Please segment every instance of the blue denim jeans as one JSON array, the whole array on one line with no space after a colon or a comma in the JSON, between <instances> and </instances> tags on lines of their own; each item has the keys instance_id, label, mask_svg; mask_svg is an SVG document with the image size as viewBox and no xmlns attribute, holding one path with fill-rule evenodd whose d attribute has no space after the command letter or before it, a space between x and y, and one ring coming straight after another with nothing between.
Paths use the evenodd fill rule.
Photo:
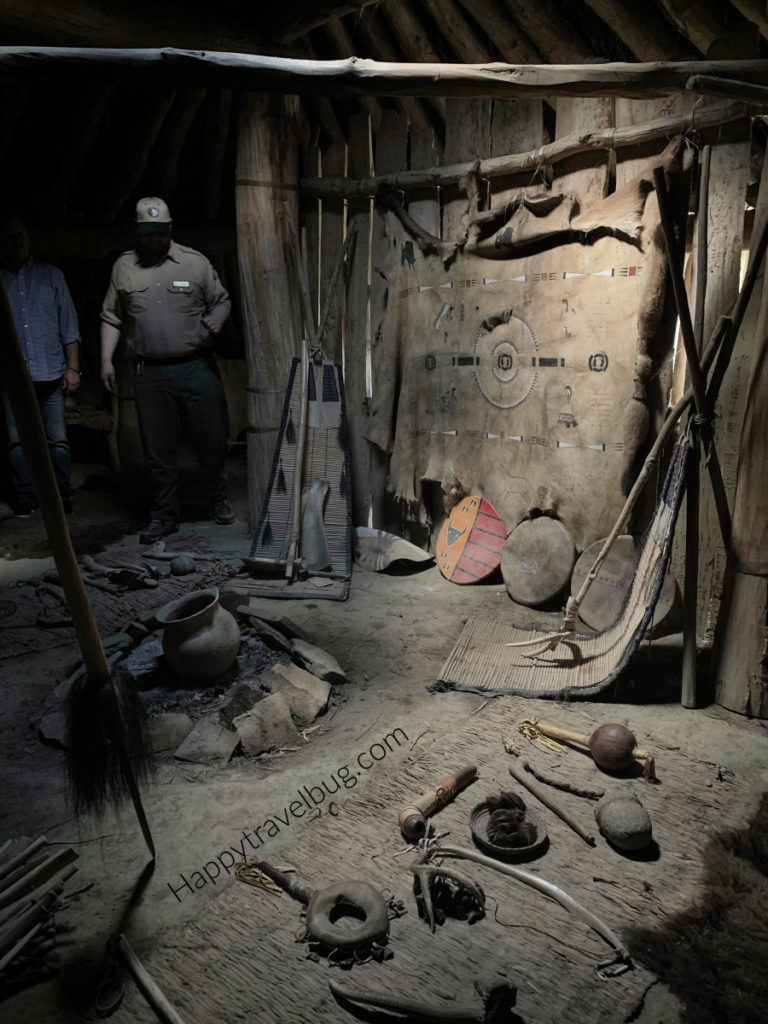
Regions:
<instances>
[{"instance_id":1,"label":"blue denim jeans","mask_svg":"<svg viewBox=\"0 0 768 1024\"><path fill-rule=\"evenodd\" d=\"M56 480L63 498L69 498L71 490L71 452L66 430L65 407L66 392L62 386L62 379L52 381L32 382L41 413L50 456ZM2 398L8 433L8 453L18 505L29 505L35 503L35 493L29 466L21 445L16 424L7 394L3 393Z\"/></svg>"}]
</instances>

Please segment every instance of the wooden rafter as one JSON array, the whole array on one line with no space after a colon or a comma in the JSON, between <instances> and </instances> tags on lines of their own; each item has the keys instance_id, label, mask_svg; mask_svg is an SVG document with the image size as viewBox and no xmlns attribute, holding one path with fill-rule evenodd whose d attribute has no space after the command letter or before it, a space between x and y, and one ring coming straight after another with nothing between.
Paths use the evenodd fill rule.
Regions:
<instances>
[{"instance_id":1,"label":"wooden rafter","mask_svg":"<svg viewBox=\"0 0 768 1024\"><path fill-rule=\"evenodd\" d=\"M352 39L343 23L340 19L336 18L326 22L324 27L333 48L340 57L345 58L354 56L355 50ZM382 111L381 105L376 97L368 96L362 96L359 103L369 114L374 125L381 121Z\"/></svg>"},{"instance_id":2,"label":"wooden rafter","mask_svg":"<svg viewBox=\"0 0 768 1024\"><path fill-rule=\"evenodd\" d=\"M377 17L382 17L399 42L404 56L407 60L415 62L440 62L439 56L431 45L427 32L408 6L401 0L391 0L377 10ZM446 109L444 97L435 97L434 102L443 120Z\"/></svg>"},{"instance_id":3,"label":"wooden rafter","mask_svg":"<svg viewBox=\"0 0 768 1024\"><path fill-rule=\"evenodd\" d=\"M713 0L657 0L673 25L705 55L712 43L728 34L728 27L722 22Z\"/></svg>"},{"instance_id":4,"label":"wooden rafter","mask_svg":"<svg viewBox=\"0 0 768 1024\"><path fill-rule=\"evenodd\" d=\"M557 63L571 63L577 61L585 61L590 57L590 53L577 34L562 27L562 18L553 0L538 0L534 5L527 0L502 0L505 6L514 20L527 35L543 56L545 61Z\"/></svg>"},{"instance_id":5,"label":"wooden rafter","mask_svg":"<svg viewBox=\"0 0 768 1024\"><path fill-rule=\"evenodd\" d=\"M763 37L768 39L768 9L765 2L761 2L761 0L731 0L732 5L748 20L755 24Z\"/></svg>"},{"instance_id":6,"label":"wooden rafter","mask_svg":"<svg viewBox=\"0 0 768 1024\"><path fill-rule=\"evenodd\" d=\"M323 4L321 12L316 10L302 17L296 18L290 30L280 35L278 41L284 43L291 43L305 35L312 30L351 13L359 13L365 9L378 6L382 0L357 0L357 2L351 2L332 4ZM315 8L319 5L313 4Z\"/></svg>"},{"instance_id":7,"label":"wooden rafter","mask_svg":"<svg viewBox=\"0 0 768 1024\"><path fill-rule=\"evenodd\" d=\"M496 48L507 61L518 63L542 63L542 56L527 36L524 31L514 24L494 0L459 0L461 5L483 29Z\"/></svg>"},{"instance_id":8,"label":"wooden rafter","mask_svg":"<svg viewBox=\"0 0 768 1024\"><path fill-rule=\"evenodd\" d=\"M478 178L495 178L536 170L588 151L608 151L638 145L682 132L693 130L700 131L749 117L751 112L743 103L703 107L686 113L659 118L638 126L604 129L588 132L582 130L525 153L504 155L480 161L433 167L362 179L336 178L303 179L300 184L303 190L320 197L353 198L376 195L382 188L405 190L434 186L456 185L469 173Z\"/></svg>"},{"instance_id":9,"label":"wooden rafter","mask_svg":"<svg viewBox=\"0 0 768 1024\"><path fill-rule=\"evenodd\" d=\"M421 0L430 13L436 25L443 35L449 47L460 61L468 63L482 63L492 58L493 54L470 26L461 7L453 0Z\"/></svg>"},{"instance_id":10,"label":"wooden rafter","mask_svg":"<svg viewBox=\"0 0 768 1024\"><path fill-rule=\"evenodd\" d=\"M400 55L393 45L389 34L381 22L380 16L376 10L370 9L359 21L356 27L366 44L369 53L379 59L389 62L398 62ZM411 127L418 129L429 126L433 120L423 101L413 98L403 98L403 106L408 116ZM441 122L444 111L438 111L438 118Z\"/></svg>"},{"instance_id":11,"label":"wooden rafter","mask_svg":"<svg viewBox=\"0 0 768 1024\"><path fill-rule=\"evenodd\" d=\"M640 61L661 61L685 59L692 57L692 50L683 46L675 33L666 22L653 8L646 4L641 8L632 0L586 0L587 5L596 15L602 19L635 56Z\"/></svg>"},{"instance_id":12,"label":"wooden rafter","mask_svg":"<svg viewBox=\"0 0 768 1024\"><path fill-rule=\"evenodd\" d=\"M242 54L175 50L122 50L91 48L1 47L0 52L0 80L52 80L121 82L136 86L139 73L142 86L200 84L288 94L322 94L340 96L461 96L473 98L526 99L559 96L620 96L643 98L689 92L691 78L743 83L743 87L768 87L768 60L720 60L708 61L531 66L496 63L470 65L409 63L393 64L356 58L322 61Z\"/></svg>"}]
</instances>

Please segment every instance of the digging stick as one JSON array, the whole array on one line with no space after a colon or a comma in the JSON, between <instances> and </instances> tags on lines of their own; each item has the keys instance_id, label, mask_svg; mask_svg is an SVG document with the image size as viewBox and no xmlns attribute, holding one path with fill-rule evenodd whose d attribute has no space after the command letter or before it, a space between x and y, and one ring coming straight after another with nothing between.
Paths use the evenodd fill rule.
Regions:
<instances>
[{"instance_id":1,"label":"digging stick","mask_svg":"<svg viewBox=\"0 0 768 1024\"><path fill-rule=\"evenodd\" d=\"M20 346L5 286L3 281L0 290L0 361L11 406L37 495L50 547L67 601L89 681L93 686L94 701L99 699L98 686L102 686L108 700L113 703L116 716L121 716L120 707L91 607L89 603L72 544L61 499L55 479L38 402ZM128 786L145 841L154 859L155 853L153 843L135 779L131 774ZM124 745L124 736L112 735L112 742Z\"/></svg>"},{"instance_id":2,"label":"digging stick","mask_svg":"<svg viewBox=\"0 0 768 1024\"><path fill-rule=\"evenodd\" d=\"M584 828L555 800L545 791L544 787L527 776L528 762L525 760L521 760L518 767L517 763L508 766L508 773L574 830L588 845L594 847L596 842L593 836Z\"/></svg>"}]
</instances>

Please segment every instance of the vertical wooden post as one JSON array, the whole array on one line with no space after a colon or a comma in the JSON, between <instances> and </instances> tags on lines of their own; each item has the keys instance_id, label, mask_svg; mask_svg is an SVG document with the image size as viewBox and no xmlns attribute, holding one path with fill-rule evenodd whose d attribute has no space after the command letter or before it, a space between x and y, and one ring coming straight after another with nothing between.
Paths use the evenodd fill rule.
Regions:
<instances>
[{"instance_id":1,"label":"vertical wooden post","mask_svg":"<svg viewBox=\"0 0 768 1024\"><path fill-rule=\"evenodd\" d=\"M586 153L570 158L557 166L556 190L575 195L579 199L582 211L606 196L609 172L609 163L607 154L601 161L594 153ZM562 97L557 100L556 115L556 134L558 138L580 130L614 127L615 119L613 97L593 98Z\"/></svg>"},{"instance_id":2,"label":"vertical wooden post","mask_svg":"<svg viewBox=\"0 0 768 1024\"><path fill-rule=\"evenodd\" d=\"M713 652L713 670L716 702L732 711L768 719L768 475L765 470L765 440L768 435L768 275L763 267L762 287L757 287L742 329L742 344L753 353L752 372L747 389L736 474L731 550L719 612ZM768 161L764 160L762 177L752 237L757 239L768 215Z\"/></svg>"},{"instance_id":3,"label":"vertical wooden post","mask_svg":"<svg viewBox=\"0 0 768 1024\"><path fill-rule=\"evenodd\" d=\"M344 339L344 365L352 482L353 525L369 526L369 514L371 506L370 444L364 437L367 419L367 371L370 330L369 310L371 202L368 198L349 202L349 227L356 226L356 236L347 285ZM350 119L348 174L352 179L366 177L371 175L370 141L370 122L367 114L358 114Z\"/></svg>"},{"instance_id":4,"label":"vertical wooden post","mask_svg":"<svg viewBox=\"0 0 768 1024\"><path fill-rule=\"evenodd\" d=\"M708 338L721 315L726 314L738 294L743 240L744 205L748 178L750 153L749 128L738 123L730 130L737 133L728 138L729 129L722 129L726 138L712 145L707 223L707 280L703 337ZM727 500L731 503L734 495L740 426L743 421L747 388L753 357L748 346L741 344L734 351L715 406L714 442L717 448ZM718 516L711 488L703 487L701 494L699 538L698 636L707 646L713 642L725 572L726 556L718 523Z\"/></svg>"},{"instance_id":5,"label":"vertical wooden post","mask_svg":"<svg viewBox=\"0 0 768 1024\"><path fill-rule=\"evenodd\" d=\"M298 352L301 335L301 304L297 299L295 266L285 219L285 202L289 203L298 223L297 193L298 171L297 141L292 126L293 100L285 97L246 93L239 99L236 180L236 208L243 325L245 338L248 400L248 447L249 521L253 528L258 520L269 480L291 362Z\"/></svg>"},{"instance_id":6,"label":"vertical wooden post","mask_svg":"<svg viewBox=\"0 0 768 1024\"><path fill-rule=\"evenodd\" d=\"M381 351L383 325L389 293L405 239L405 235L399 220L391 213L375 209L372 232L371 264L371 397L375 397L377 386L377 369L389 354ZM374 168L376 175L405 170L407 166L408 129L406 115L393 111L385 111L376 132ZM384 512L388 459L380 449L371 444L370 449L372 526L384 529L390 525L385 521Z\"/></svg>"},{"instance_id":7,"label":"vertical wooden post","mask_svg":"<svg viewBox=\"0 0 768 1024\"><path fill-rule=\"evenodd\" d=\"M323 199L321 205L320 281L319 288L321 309L325 309L330 301L331 307L321 342L325 355L334 362L340 362L342 357L343 276L337 280L334 296L328 290L344 243L345 213L343 199ZM322 176L344 176L346 168L346 142L336 140L322 154Z\"/></svg>"},{"instance_id":8,"label":"vertical wooden post","mask_svg":"<svg viewBox=\"0 0 768 1024\"><path fill-rule=\"evenodd\" d=\"M490 100L449 99L447 103L446 126L446 143L444 161L446 165L487 158L489 150L490 120ZM442 222L442 238L449 240L459 239L464 234L466 218L477 211L470 208L471 204L469 197L464 194L459 195L457 189L445 189Z\"/></svg>"}]
</instances>

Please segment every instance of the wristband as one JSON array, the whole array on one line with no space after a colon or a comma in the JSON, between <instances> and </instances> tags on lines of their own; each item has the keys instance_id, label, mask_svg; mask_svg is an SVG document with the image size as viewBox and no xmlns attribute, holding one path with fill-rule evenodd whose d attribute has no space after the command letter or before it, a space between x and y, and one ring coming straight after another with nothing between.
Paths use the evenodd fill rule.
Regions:
<instances>
[{"instance_id":1,"label":"wristband","mask_svg":"<svg viewBox=\"0 0 768 1024\"><path fill-rule=\"evenodd\" d=\"M79 375L77 376L82 376L82 371L71 367L67 367L67 370L70 371L74 372Z\"/></svg>"}]
</instances>

